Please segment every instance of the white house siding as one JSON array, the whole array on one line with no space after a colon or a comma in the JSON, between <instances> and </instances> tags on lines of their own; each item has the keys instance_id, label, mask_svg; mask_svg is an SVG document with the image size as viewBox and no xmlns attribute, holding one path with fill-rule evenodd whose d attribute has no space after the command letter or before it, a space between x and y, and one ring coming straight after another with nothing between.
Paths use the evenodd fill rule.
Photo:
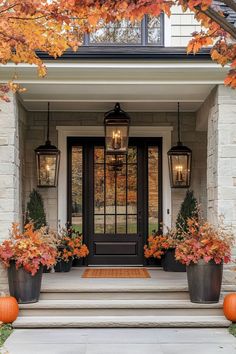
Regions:
<instances>
[{"instance_id":1,"label":"white house siding","mask_svg":"<svg viewBox=\"0 0 236 354\"><path fill-rule=\"evenodd\" d=\"M200 31L201 27L198 22L194 19L194 14L193 14L189 11L183 13L180 7L173 7L172 10L172 14L170 20L171 32L170 30L171 40L171 46L176 47L186 46L191 38L191 34L196 31Z\"/></svg>"},{"instance_id":2,"label":"white house siding","mask_svg":"<svg viewBox=\"0 0 236 354\"><path fill-rule=\"evenodd\" d=\"M206 210L206 149L207 139L206 132L195 131L196 117L195 113L181 113L182 129L182 139L193 151L193 170L192 187L204 211ZM28 128L26 138L26 151L24 161L26 172L24 183L25 199L25 204L31 190L36 186L34 150L36 147L44 142L46 134L46 113L42 112L28 112ZM53 143L57 144L57 137L56 126L103 125L103 113L52 112L51 117L51 127L50 136ZM177 118L175 113L136 113L130 112L132 125L153 125L160 126L173 125L174 129L172 138L172 142L175 143L177 139ZM47 220L51 226L57 227L57 189L52 188L46 189L41 188L40 191L43 197L47 214ZM172 220L174 222L181 203L185 194L185 190L172 190Z\"/></svg>"}]
</instances>

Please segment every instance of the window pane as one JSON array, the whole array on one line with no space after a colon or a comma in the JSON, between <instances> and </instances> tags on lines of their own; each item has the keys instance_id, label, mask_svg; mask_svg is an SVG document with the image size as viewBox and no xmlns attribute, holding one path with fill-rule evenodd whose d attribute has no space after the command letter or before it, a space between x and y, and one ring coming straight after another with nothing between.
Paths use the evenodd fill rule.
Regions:
<instances>
[{"instance_id":1,"label":"window pane","mask_svg":"<svg viewBox=\"0 0 236 354\"><path fill-rule=\"evenodd\" d=\"M90 43L103 44L141 44L141 21L136 21L132 22L124 19L124 20L118 22L110 23L99 29L95 32L90 34Z\"/></svg>"},{"instance_id":2,"label":"window pane","mask_svg":"<svg viewBox=\"0 0 236 354\"><path fill-rule=\"evenodd\" d=\"M126 214L126 165L123 165L122 169L117 174L116 179L116 192L117 206L117 210L116 210L118 214Z\"/></svg>"},{"instance_id":3,"label":"window pane","mask_svg":"<svg viewBox=\"0 0 236 354\"><path fill-rule=\"evenodd\" d=\"M154 29L148 30L148 43L151 44L156 44L161 43L161 38L160 29L156 28Z\"/></svg>"},{"instance_id":4,"label":"window pane","mask_svg":"<svg viewBox=\"0 0 236 354\"><path fill-rule=\"evenodd\" d=\"M135 164L131 164L127 166L128 170L128 191L127 206L127 210L128 214L136 214L137 212L137 165Z\"/></svg>"},{"instance_id":5,"label":"window pane","mask_svg":"<svg viewBox=\"0 0 236 354\"><path fill-rule=\"evenodd\" d=\"M117 215L117 233L124 233L125 235L126 231L126 215Z\"/></svg>"},{"instance_id":6,"label":"window pane","mask_svg":"<svg viewBox=\"0 0 236 354\"><path fill-rule=\"evenodd\" d=\"M94 218L94 232L97 233L104 233L104 215L95 215Z\"/></svg>"},{"instance_id":7,"label":"window pane","mask_svg":"<svg viewBox=\"0 0 236 354\"><path fill-rule=\"evenodd\" d=\"M160 17L154 17L148 16L147 24L148 38L148 43L151 44L161 44L161 26Z\"/></svg>"},{"instance_id":8,"label":"window pane","mask_svg":"<svg viewBox=\"0 0 236 354\"><path fill-rule=\"evenodd\" d=\"M94 213L97 214L104 214L104 165L102 164L95 164L94 179Z\"/></svg>"},{"instance_id":9,"label":"window pane","mask_svg":"<svg viewBox=\"0 0 236 354\"><path fill-rule=\"evenodd\" d=\"M73 225L77 225L79 227L79 231L82 232L82 198L83 178L82 180L83 172L83 151L81 146L73 146L72 149L72 223Z\"/></svg>"},{"instance_id":10,"label":"window pane","mask_svg":"<svg viewBox=\"0 0 236 354\"><path fill-rule=\"evenodd\" d=\"M156 17L148 16L147 21L148 19L147 23L148 21L148 29L152 29L158 27L160 27L160 17Z\"/></svg>"},{"instance_id":11,"label":"window pane","mask_svg":"<svg viewBox=\"0 0 236 354\"><path fill-rule=\"evenodd\" d=\"M95 147L94 150L94 162L97 163L104 163L104 148L102 147Z\"/></svg>"},{"instance_id":12,"label":"window pane","mask_svg":"<svg viewBox=\"0 0 236 354\"><path fill-rule=\"evenodd\" d=\"M114 171L113 171L108 168L110 167L106 165L106 213L109 214L114 214L115 212L115 175Z\"/></svg>"},{"instance_id":13,"label":"window pane","mask_svg":"<svg viewBox=\"0 0 236 354\"><path fill-rule=\"evenodd\" d=\"M114 234L115 232L115 215L106 215L106 228L105 232L108 233Z\"/></svg>"},{"instance_id":14,"label":"window pane","mask_svg":"<svg viewBox=\"0 0 236 354\"><path fill-rule=\"evenodd\" d=\"M81 234L83 230L82 229L82 217L72 217L72 227L74 230L80 232Z\"/></svg>"},{"instance_id":15,"label":"window pane","mask_svg":"<svg viewBox=\"0 0 236 354\"><path fill-rule=\"evenodd\" d=\"M127 228L127 232L128 234L137 233L137 215L130 215L127 217L128 223Z\"/></svg>"},{"instance_id":16,"label":"window pane","mask_svg":"<svg viewBox=\"0 0 236 354\"><path fill-rule=\"evenodd\" d=\"M158 147L149 147L148 150L148 214L149 230L149 234L151 234L154 230L158 230Z\"/></svg>"},{"instance_id":17,"label":"window pane","mask_svg":"<svg viewBox=\"0 0 236 354\"><path fill-rule=\"evenodd\" d=\"M137 161L137 148L135 147L129 147L128 150L128 163L136 163Z\"/></svg>"}]
</instances>

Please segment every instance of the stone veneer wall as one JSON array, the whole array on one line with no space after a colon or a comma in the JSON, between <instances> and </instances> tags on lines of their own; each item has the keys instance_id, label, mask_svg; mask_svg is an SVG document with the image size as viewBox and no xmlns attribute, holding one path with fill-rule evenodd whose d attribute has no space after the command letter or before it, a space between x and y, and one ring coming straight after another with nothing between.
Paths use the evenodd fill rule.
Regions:
<instances>
[{"instance_id":1,"label":"stone veneer wall","mask_svg":"<svg viewBox=\"0 0 236 354\"><path fill-rule=\"evenodd\" d=\"M215 224L218 224L220 215L223 215L225 219L225 223L232 226L236 237L236 94L235 90L220 85L212 91L211 95L208 98L209 103L208 124L208 150L207 163L208 167L207 174L207 186L208 208L208 219Z\"/></svg>"},{"instance_id":2,"label":"stone veneer wall","mask_svg":"<svg viewBox=\"0 0 236 354\"><path fill-rule=\"evenodd\" d=\"M206 209L206 152L207 137L206 132L200 132L195 130L196 122L196 115L193 113L181 113L182 129L182 141L193 150L193 163L192 186L196 196L201 204L204 212ZM26 146L24 159L25 171L23 199L26 203L29 193L36 185L35 165L34 154L34 149L45 140L46 132L46 112L28 112L28 126L26 136ZM53 143L57 144L57 137L56 126L103 125L103 113L52 112L51 117L51 121L50 136ZM130 112L132 125L153 125L164 126L168 125L175 127L172 135L172 142L175 143L177 139L177 118L175 113L136 113ZM49 188L51 189L39 189L43 197L47 214L47 220L52 227L57 227L57 189ZM186 191L184 190L172 190L172 220L175 221L177 213Z\"/></svg>"},{"instance_id":3,"label":"stone veneer wall","mask_svg":"<svg viewBox=\"0 0 236 354\"><path fill-rule=\"evenodd\" d=\"M22 180L22 169L21 158L23 159L24 150L23 145L24 140L20 138L23 133L24 127L26 120L26 113L23 107L17 101L16 97L11 95L11 102L8 103L0 101L0 242L4 239L8 237L10 225L14 221L19 221L21 212L21 187L20 180ZM0 290L7 290L7 283L6 272L0 264Z\"/></svg>"}]
</instances>

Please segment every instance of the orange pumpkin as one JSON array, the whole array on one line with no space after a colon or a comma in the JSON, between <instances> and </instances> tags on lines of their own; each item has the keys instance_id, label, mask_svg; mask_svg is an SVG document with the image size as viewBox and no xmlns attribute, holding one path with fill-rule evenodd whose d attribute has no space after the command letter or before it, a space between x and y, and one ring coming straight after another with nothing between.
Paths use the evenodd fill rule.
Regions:
<instances>
[{"instance_id":1,"label":"orange pumpkin","mask_svg":"<svg viewBox=\"0 0 236 354\"><path fill-rule=\"evenodd\" d=\"M18 315L19 311L19 307L17 302L15 298L10 296L2 296L4 297L0 297L0 321L2 321L4 323L11 323L15 321Z\"/></svg>"},{"instance_id":2,"label":"orange pumpkin","mask_svg":"<svg viewBox=\"0 0 236 354\"><path fill-rule=\"evenodd\" d=\"M224 297L224 301L223 306L224 314L227 319L233 322L236 322L236 293L231 293L233 294L229 294Z\"/></svg>"}]
</instances>

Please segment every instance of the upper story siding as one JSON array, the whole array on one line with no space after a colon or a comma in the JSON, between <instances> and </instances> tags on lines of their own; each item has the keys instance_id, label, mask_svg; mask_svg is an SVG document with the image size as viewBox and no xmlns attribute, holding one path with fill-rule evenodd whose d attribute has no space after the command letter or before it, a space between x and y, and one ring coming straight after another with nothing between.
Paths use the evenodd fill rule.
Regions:
<instances>
[{"instance_id":1,"label":"upper story siding","mask_svg":"<svg viewBox=\"0 0 236 354\"><path fill-rule=\"evenodd\" d=\"M193 32L201 30L201 27L198 22L194 19L194 15L189 11L183 13L180 7L172 7L172 14L169 20L165 16L165 35L171 38L165 38L165 47L168 43L172 47L185 47L188 43L192 36L191 35Z\"/></svg>"}]
</instances>

